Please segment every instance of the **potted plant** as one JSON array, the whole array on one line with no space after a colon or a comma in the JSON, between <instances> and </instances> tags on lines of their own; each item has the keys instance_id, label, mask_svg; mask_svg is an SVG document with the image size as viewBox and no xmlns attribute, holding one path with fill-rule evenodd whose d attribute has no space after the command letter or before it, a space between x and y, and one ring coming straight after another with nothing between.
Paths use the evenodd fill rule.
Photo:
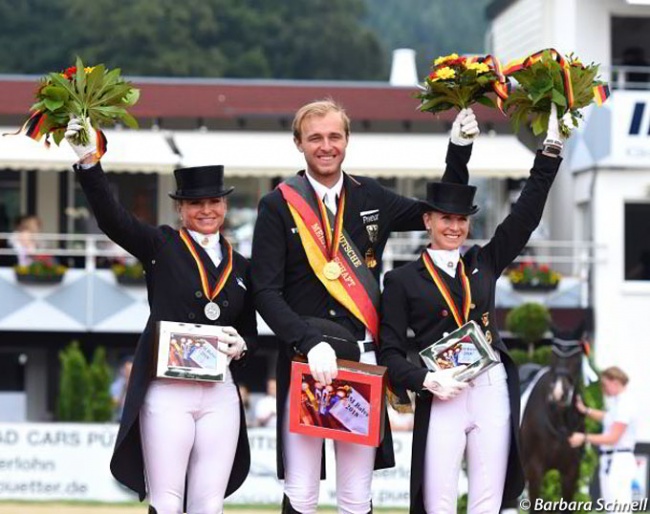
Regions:
<instances>
[{"instance_id":1,"label":"potted plant","mask_svg":"<svg viewBox=\"0 0 650 514\"><path fill-rule=\"evenodd\" d=\"M551 318L548 308L541 304L533 302L525 303L509 311L506 317L506 329L518 337L527 345L528 351L528 356L532 359L534 352L534 345L542 339L550 326Z\"/></svg>"},{"instance_id":2,"label":"potted plant","mask_svg":"<svg viewBox=\"0 0 650 514\"><path fill-rule=\"evenodd\" d=\"M53 258L49 256L36 256L29 265L18 265L14 267L17 281L26 284L53 284L60 283L67 270L66 267L55 262Z\"/></svg>"},{"instance_id":3,"label":"potted plant","mask_svg":"<svg viewBox=\"0 0 650 514\"><path fill-rule=\"evenodd\" d=\"M145 285L145 276L143 266L139 261L132 264L126 263L115 264L111 267L118 283L124 285Z\"/></svg>"},{"instance_id":4,"label":"potted plant","mask_svg":"<svg viewBox=\"0 0 650 514\"><path fill-rule=\"evenodd\" d=\"M547 265L539 265L528 262L524 262L508 272L507 275L512 285L513 289L521 291L548 291L555 290L558 286L562 276L557 272L553 270Z\"/></svg>"}]
</instances>

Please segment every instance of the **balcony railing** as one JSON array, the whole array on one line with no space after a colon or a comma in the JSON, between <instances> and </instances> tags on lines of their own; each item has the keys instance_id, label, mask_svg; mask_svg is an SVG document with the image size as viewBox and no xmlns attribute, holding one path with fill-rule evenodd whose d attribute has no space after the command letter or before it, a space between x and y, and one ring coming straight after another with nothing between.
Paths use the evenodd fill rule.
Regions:
<instances>
[{"instance_id":1,"label":"balcony railing","mask_svg":"<svg viewBox=\"0 0 650 514\"><path fill-rule=\"evenodd\" d=\"M69 268L59 284L40 283L26 284L19 280L12 267L17 261L16 252L7 245L13 234L0 233L0 330L83 331L136 333L141 331L149 314L146 288L121 284L109 268L112 261L133 258L103 235L77 234L43 234L36 237L40 249L33 254L49 256ZM586 242L537 241L530 244L518 259L548 265L562 274L559 289L546 293L523 293L513 290L508 277L501 277L497 283L496 307L509 308L526 301L537 301L556 308L584 308L590 306L590 280L593 265L603 260L603 250ZM389 240L383 259L383 272L388 271L403 262L409 262L418 258L426 243L422 232L397 234ZM271 335L270 331L258 316L260 333ZM468 241L466 245L481 244L485 241ZM250 241L239 241L246 245Z\"/></svg>"}]
</instances>

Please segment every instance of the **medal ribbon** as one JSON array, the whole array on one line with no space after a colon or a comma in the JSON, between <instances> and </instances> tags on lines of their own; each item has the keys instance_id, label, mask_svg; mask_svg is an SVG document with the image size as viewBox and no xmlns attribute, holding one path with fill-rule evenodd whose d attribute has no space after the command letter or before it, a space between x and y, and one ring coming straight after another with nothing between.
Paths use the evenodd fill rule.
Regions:
<instances>
[{"instance_id":1,"label":"medal ribbon","mask_svg":"<svg viewBox=\"0 0 650 514\"><path fill-rule=\"evenodd\" d=\"M466 61L468 63L483 63L487 65L497 78L492 84L493 91L496 95L496 104L500 111L504 114L503 103L507 98L509 93L509 83L507 78L503 72L501 64L497 57L496 57L489 54L484 56L479 55L468 57Z\"/></svg>"},{"instance_id":2,"label":"medal ribbon","mask_svg":"<svg viewBox=\"0 0 650 514\"><path fill-rule=\"evenodd\" d=\"M504 75L508 76L518 71L529 67L536 62L541 60L544 52L548 51L553 59L562 67L562 76L565 95L567 102L567 111L571 109L574 103L574 97L570 74L570 66L567 60L555 49L549 48L532 54L525 58L513 60L507 66L503 73Z\"/></svg>"},{"instance_id":3,"label":"medal ribbon","mask_svg":"<svg viewBox=\"0 0 650 514\"><path fill-rule=\"evenodd\" d=\"M325 205L321 198L318 198L318 204L325 234L326 240L327 252L329 257L329 261L333 261L336 256L339 247L343 225L343 218L345 206L345 189L342 187L339 197L336 216L334 222L334 229L333 233L330 225L328 213Z\"/></svg>"},{"instance_id":4,"label":"medal ribbon","mask_svg":"<svg viewBox=\"0 0 650 514\"><path fill-rule=\"evenodd\" d=\"M233 265L233 252L232 247L227 240L222 236L223 242L227 249L226 263L223 271L211 293L206 270L194 246L191 241L191 237L184 228L179 231L181 238L187 247L196 262L200 277L203 291L206 298L212 301L220 293L228 279L232 271Z\"/></svg>"},{"instance_id":5,"label":"medal ribbon","mask_svg":"<svg viewBox=\"0 0 650 514\"><path fill-rule=\"evenodd\" d=\"M460 261L460 275L464 293L463 298L463 308L462 315L453 299L451 294L446 284L435 268L435 266L428 252L425 250L422 255L425 266L452 313L457 324L460 327L468 321L471 302L471 291L468 278L465 272L465 268L462 259Z\"/></svg>"}]
</instances>

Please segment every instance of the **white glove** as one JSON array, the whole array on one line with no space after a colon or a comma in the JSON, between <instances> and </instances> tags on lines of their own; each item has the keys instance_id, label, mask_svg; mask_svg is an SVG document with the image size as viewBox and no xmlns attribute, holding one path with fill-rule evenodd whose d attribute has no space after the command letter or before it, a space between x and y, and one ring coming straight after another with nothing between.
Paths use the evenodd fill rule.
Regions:
<instances>
[{"instance_id":1,"label":"white glove","mask_svg":"<svg viewBox=\"0 0 650 514\"><path fill-rule=\"evenodd\" d=\"M316 381L322 384L329 385L338 373L338 369L335 352L331 346L325 342L320 342L307 353L307 357L310 368L310 372Z\"/></svg>"},{"instance_id":2,"label":"white glove","mask_svg":"<svg viewBox=\"0 0 650 514\"><path fill-rule=\"evenodd\" d=\"M65 134L65 138L73 150L77 155L80 161L86 157L97 152L97 138L95 130L91 127L89 119L87 117L84 124L81 119L73 116L70 119L67 126ZM85 145L81 145L76 142L80 131L85 128L88 134L88 143Z\"/></svg>"},{"instance_id":3,"label":"white glove","mask_svg":"<svg viewBox=\"0 0 650 514\"><path fill-rule=\"evenodd\" d=\"M476 117L471 108L465 108L460 111L453 122L450 137L452 143L459 146L466 146L472 144L474 140L480 133L480 131Z\"/></svg>"},{"instance_id":4,"label":"white glove","mask_svg":"<svg viewBox=\"0 0 650 514\"><path fill-rule=\"evenodd\" d=\"M218 350L227 355L229 360L239 360L247 350L247 346L245 341L238 333L234 327L223 327L223 333L219 340Z\"/></svg>"},{"instance_id":5,"label":"white glove","mask_svg":"<svg viewBox=\"0 0 650 514\"><path fill-rule=\"evenodd\" d=\"M548 146L557 150L557 152L552 152L559 154L561 152L563 145L563 139L560 132L556 103L551 102L551 107L549 117L547 135L543 143L544 147Z\"/></svg>"},{"instance_id":6,"label":"white glove","mask_svg":"<svg viewBox=\"0 0 650 514\"><path fill-rule=\"evenodd\" d=\"M466 365L456 367L428 373L427 374L423 383L423 388L428 390L441 400L445 400L452 399L469 385L464 382L456 380L455 376L460 372L466 368Z\"/></svg>"}]
</instances>

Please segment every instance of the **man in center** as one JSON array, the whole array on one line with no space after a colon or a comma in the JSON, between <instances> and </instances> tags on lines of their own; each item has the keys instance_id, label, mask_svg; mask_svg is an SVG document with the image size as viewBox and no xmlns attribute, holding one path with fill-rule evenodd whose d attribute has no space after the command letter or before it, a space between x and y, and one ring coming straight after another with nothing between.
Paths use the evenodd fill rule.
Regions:
<instances>
[{"instance_id":1,"label":"man in center","mask_svg":"<svg viewBox=\"0 0 650 514\"><path fill-rule=\"evenodd\" d=\"M350 134L350 120L341 106L329 99L306 104L297 111L292 126L295 145L305 158L307 168L283 182L260 200L252 247L252 282L256 307L277 338L279 349L277 364L277 455L278 477L284 480L283 513L313 514L317 510L320 480L325 474L323 439L289 432L288 397L292 357L299 355L306 356L312 374L317 381L328 385L337 375L337 354L326 336L346 334L351 349L362 363L376 364L375 344L378 340L379 277L383 250L392 231L423 230L421 208L417 200L402 197L369 178L348 175L342 169ZM352 514L366 514L372 511L371 485L373 470L395 466L392 439L386 415L384 439L378 448L340 441L335 441L338 512ZM462 182L467 175L472 139L480 132L471 108L460 112L453 122L443 181ZM377 148L376 152L390 152L391 148Z\"/></svg>"}]
</instances>

